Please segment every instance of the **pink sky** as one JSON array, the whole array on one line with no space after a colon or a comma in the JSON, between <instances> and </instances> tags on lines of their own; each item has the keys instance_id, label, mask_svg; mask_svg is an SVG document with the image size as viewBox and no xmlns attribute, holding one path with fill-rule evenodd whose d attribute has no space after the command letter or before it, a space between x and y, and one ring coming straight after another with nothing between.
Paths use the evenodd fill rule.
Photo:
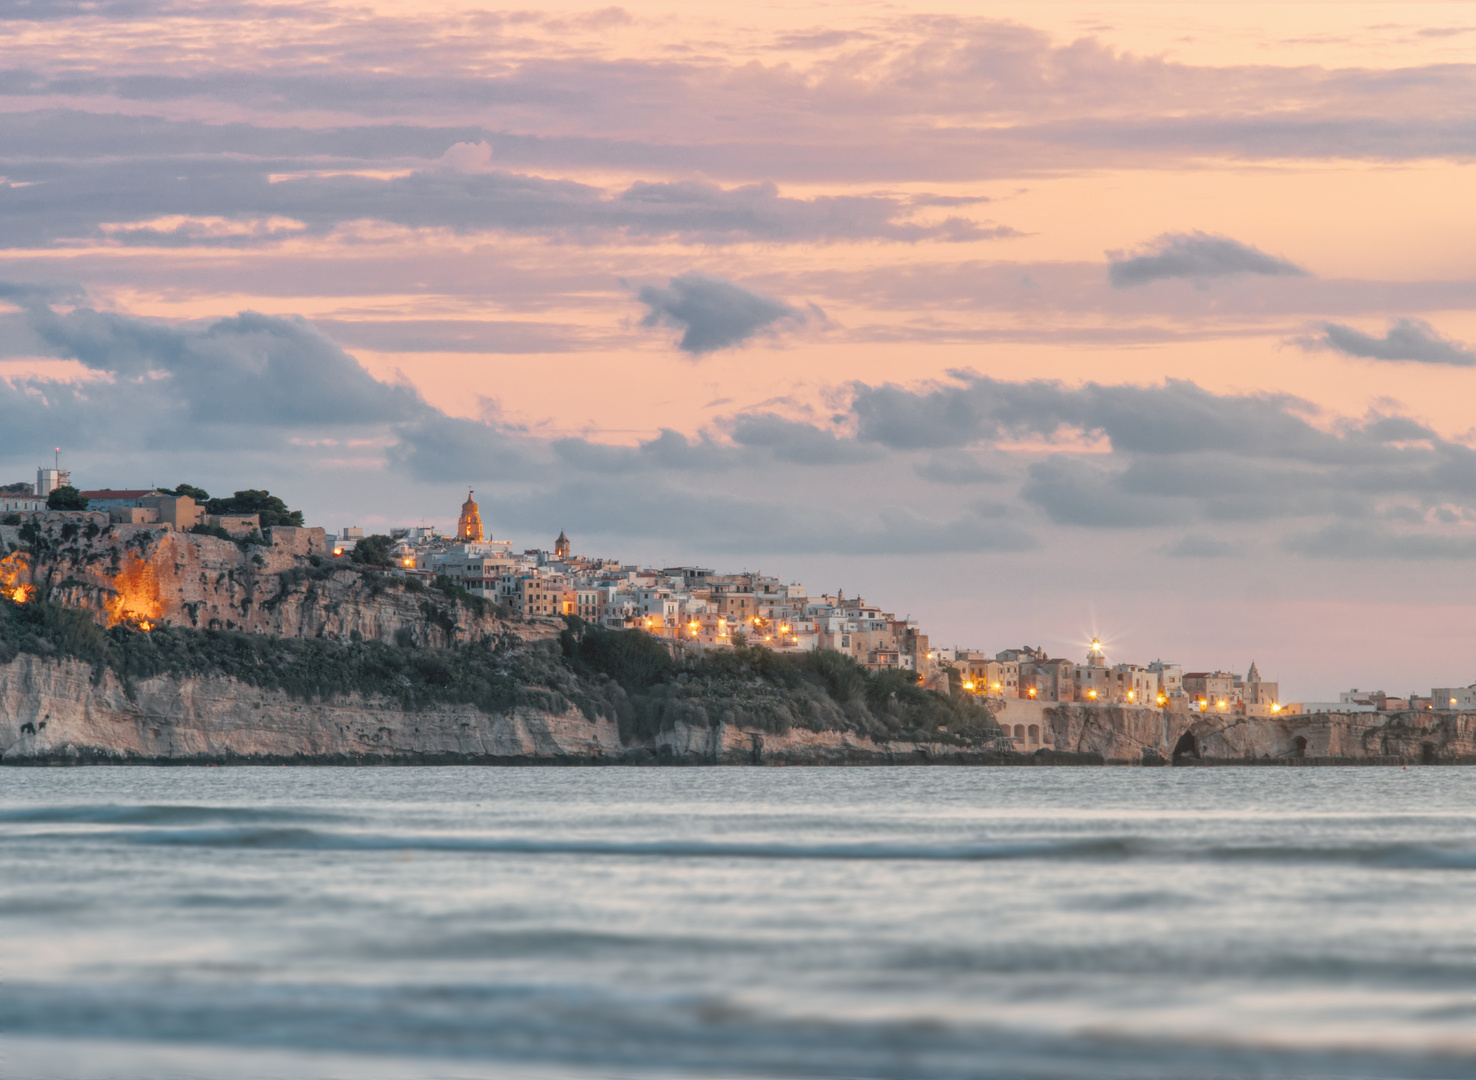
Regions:
<instances>
[{"instance_id":1,"label":"pink sky","mask_svg":"<svg viewBox=\"0 0 1476 1080\"><path fill-rule=\"evenodd\" d=\"M1476 542L1476 175L1476 11L1452 4L960 4L586 5L104 3L9 20L0 102L0 281L0 480L26 478L55 444L88 487L190 482L215 490L269 485L328 528L452 521L464 489L475 486L493 532L532 547L567 529L584 551L636 560L758 567L818 588L844 587L922 621L936 641L994 650L1026 641L1073 655L1092 630L1115 640L1119 658L1260 670L1303 699L1376 683L1392 693L1475 679L1469 621Z\"/></svg>"}]
</instances>

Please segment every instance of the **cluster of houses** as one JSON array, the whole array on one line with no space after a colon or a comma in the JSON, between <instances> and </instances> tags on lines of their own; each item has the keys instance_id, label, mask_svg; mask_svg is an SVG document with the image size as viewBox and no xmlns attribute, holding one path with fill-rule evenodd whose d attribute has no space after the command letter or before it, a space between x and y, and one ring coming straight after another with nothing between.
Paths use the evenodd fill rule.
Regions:
<instances>
[{"instance_id":1,"label":"cluster of houses","mask_svg":"<svg viewBox=\"0 0 1476 1080\"><path fill-rule=\"evenodd\" d=\"M1222 671L1184 672L1179 664L1166 661L1108 664L1101 641L1092 640L1082 661L1048 656L1043 649L1024 646L990 654L970 649L934 647L916 622L840 592L812 594L802 585L755 572L725 573L697 566L654 568L576 555L562 531L551 550L513 550L511 542L485 537L479 507L468 493L453 537L428 527L391 530L388 556L394 573L431 580L444 576L471 594L500 603L522 617L573 616L604 627L641 630L657 637L706 647L748 642L781 651L836 650L870 669L913 671L928 685L998 700L1131 706L1255 717L1283 714L1380 712L1413 709L1476 709L1476 686L1432 689L1430 696L1391 697L1382 692L1346 691L1337 702L1282 702L1277 682L1262 679L1253 661L1245 675ZM192 499L152 489L102 490L81 492L89 500L87 513L112 522L160 525L182 530L202 525L243 537L259 530L255 515L209 516ZM66 472L41 469L34 492L22 492L19 484L0 490L0 512L44 512L47 492L69 481ZM348 559L365 534L353 526L332 535L325 550Z\"/></svg>"},{"instance_id":2,"label":"cluster of houses","mask_svg":"<svg viewBox=\"0 0 1476 1080\"><path fill-rule=\"evenodd\" d=\"M868 668L935 671L928 640L915 623L844 593L811 595L804 586L755 572L721 574L699 566L655 568L575 555L568 537L561 533L551 550L514 551L510 542L485 538L477 503L469 496L462 508L455 537L439 536L434 529L395 530L391 561L401 573L435 578L443 575L472 594L499 602L521 616L574 616L609 628L640 629L655 636L707 646L723 646L745 641L784 651L831 649L846 653ZM334 537L334 553L346 556L362 539L362 529L351 528Z\"/></svg>"}]
</instances>

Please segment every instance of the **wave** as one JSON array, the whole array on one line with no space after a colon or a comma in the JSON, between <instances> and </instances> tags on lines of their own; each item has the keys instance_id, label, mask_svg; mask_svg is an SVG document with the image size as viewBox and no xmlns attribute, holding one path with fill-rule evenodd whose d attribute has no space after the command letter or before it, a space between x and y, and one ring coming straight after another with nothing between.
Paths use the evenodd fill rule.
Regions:
<instances>
[{"instance_id":1,"label":"wave","mask_svg":"<svg viewBox=\"0 0 1476 1080\"><path fill-rule=\"evenodd\" d=\"M1031 1031L1000 1025L777 1015L712 994L658 994L542 984L377 986L255 984L248 993L151 985L52 987L39 984L0 987L0 1026L10 1035L76 1039L121 1039L211 1047L223 1055L232 1046L415 1056L427 1062L426 1074L438 1073L430 1058L462 1058L512 1069L529 1066L599 1069L599 1075L757 1075L872 1080L903 1076L927 1080L1012 1077L1111 1080L1134 1078L1205 1080L1232 1076L1452 1080L1476 1075L1476 1055L1468 1049L1421 1052L1380 1045L1372 1032L1365 1046L1318 1044L1312 1039L1293 1047L1249 1034L1237 1037L1115 1035L1047 1028Z\"/></svg>"},{"instance_id":2,"label":"wave","mask_svg":"<svg viewBox=\"0 0 1476 1080\"><path fill-rule=\"evenodd\" d=\"M343 815L298 809L187 804L150 804L142 805L98 804L31 807L0 807L0 824L85 824L143 826L204 824L218 822L277 821L329 821L344 820Z\"/></svg>"},{"instance_id":3,"label":"wave","mask_svg":"<svg viewBox=\"0 0 1476 1080\"><path fill-rule=\"evenodd\" d=\"M328 851L423 851L535 856L573 856L631 858L968 862L1000 860L1124 860L1311 865L1335 864L1409 870L1476 871L1476 849L1468 845L1405 841L1266 844L1198 843L1133 835L932 843L909 840L789 842L764 840L569 838L491 835L428 831L396 832L324 827L353 819L349 816L285 809L187 805L109 806L0 809L0 825L99 825L80 835L91 843L113 841L138 845L300 849ZM42 840L77 840L80 834L19 830L0 835L0 844Z\"/></svg>"}]
</instances>

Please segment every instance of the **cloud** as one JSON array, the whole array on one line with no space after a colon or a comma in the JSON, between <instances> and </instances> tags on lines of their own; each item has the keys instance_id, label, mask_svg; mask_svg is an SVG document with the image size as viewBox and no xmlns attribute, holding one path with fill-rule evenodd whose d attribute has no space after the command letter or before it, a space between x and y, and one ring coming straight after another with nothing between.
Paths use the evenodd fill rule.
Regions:
<instances>
[{"instance_id":1,"label":"cloud","mask_svg":"<svg viewBox=\"0 0 1476 1080\"><path fill-rule=\"evenodd\" d=\"M1290 410L1311 408L1306 402L1278 395L1217 395L1184 380L1168 380L1157 386L1088 384L1074 389L1049 381L1007 382L965 372L953 372L956 384L936 384L914 391L891 385L854 384L852 404L859 439L899 449L952 449L990 443L1003 438L1036 437L1053 438L1070 431L1108 437L1114 449L1155 455L1211 450L1257 453L1270 452L1301 458L1342 451L1336 438L1316 429Z\"/></svg>"},{"instance_id":2,"label":"cloud","mask_svg":"<svg viewBox=\"0 0 1476 1080\"><path fill-rule=\"evenodd\" d=\"M640 325L648 327L668 326L684 331L677 348L693 355L701 355L740 344L783 320L803 323L806 315L780 300L747 289L725 280L694 273L688 273L671 279L668 287L642 286L636 297L651 309Z\"/></svg>"},{"instance_id":3,"label":"cloud","mask_svg":"<svg viewBox=\"0 0 1476 1080\"><path fill-rule=\"evenodd\" d=\"M1301 342L1305 346L1328 348L1350 356L1387 361L1405 361L1467 367L1476 365L1476 353L1462 344L1442 337L1425 321L1413 318L1400 318L1391 325L1382 337L1375 337L1345 325L1334 323L1323 324L1323 337Z\"/></svg>"},{"instance_id":4,"label":"cloud","mask_svg":"<svg viewBox=\"0 0 1476 1080\"><path fill-rule=\"evenodd\" d=\"M997 484L1008 480L1008 474L998 469L992 468L967 455L955 454L947 455L935 454L925 462L915 466L914 471L919 477L939 484L954 485Z\"/></svg>"},{"instance_id":5,"label":"cloud","mask_svg":"<svg viewBox=\"0 0 1476 1080\"><path fill-rule=\"evenodd\" d=\"M1142 527L1168 524L1173 518L1173 508L1163 501L1129 493L1120 486L1121 475L1087 461L1057 454L1050 459L1029 465L1027 480L1020 492L1022 498L1040 507L1052 521L1058 524L1104 528Z\"/></svg>"},{"instance_id":6,"label":"cloud","mask_svg":"<svg viewBox=\"0 0 1476 1080\"><path fill-rule=\"evenodd\" d=\"M1029 551L1042 544L1031 521L1074 530L1173 529L1158 550L1178 558L1226 557L1244 550L1249 528L1275 548L1317 558L1465 558L1470 546L1462 533L1476 517L1476 452L1403 415L1378 414L1311 425L1302 402L1276 396L1215 394L1189 383L1066 386L1043 380L1013 383L957 372L952 382L915 388L853 386L850 406L838 403L833 428L760 411L722 418L696 437L668 429L631 447L559 438L441 412L396 382L376 378L320 330L300 319L247 313L211 321L170 323L78 306L55 310L46 299L69 291L0 283L0 295L21 309L0 317L0 330L84 366L93 377L71 381L18 376L0 381L0 458L19 460L53 444L107 463L150 462L149 482L189 469L231 476L250 469L285 478L324 468L357 468L375 483L429 490L464 482L486 493L501 522L547 526L556 518L589 534L679 540L695 550L880 554ZM1074 453L1083 437L1105 441L1105 453ZM958 487L991 483L987 500Z\"/></svg>"},{"instance_id":7,"label":"cloud","mask_svg":"<svg viewBox=\"0 0 1476 1080\"><path fill-rule=\"evenodd\" d=\"M838 504L818 514L811 501L746 495L722 489L688 490L631 479L615 483L569 482L499 501L499 513L515 524L547 526L551 504L560 507L559 518L570 531L629 539L680 536L682 542L707 551L757 553L783 552L831 555L894 554L914 555L977 552L1023 552L1037 549L1041 542L1025 529L1008 521L991 520L969 509L942 515L922 514L910 508L887 508L879 513L849 512Z\"/></svg>"},{"instance_id":8,"label":"cloud","mask_svg":"<svg viewBox=\"0 0 1476 1080\"><path fill-rule=\"evenodd\" d=\"M910 200L892 195L785 196L772 181L726 187L706 181L636 182L616 191L572 180L529 175L492 166L490 145L483 140L457 143L426 166L383 176L384 163L347 161L336 168L293 140L296 156L288 161L257 160L224 146L205 156L181 147L177 156L124 151L123 160L10 160L4 164L10 184L0 183L0 244L16 248L86 238L126 243L279 243L284 237L324 235L347 222L379 221L409 228L554 236L585 241L613 237L711 244L881 239L901 242L975 240L1016 235L1008 226L980 226L955 216L939 223L918 223Z\"/></svg>"},{"instance_id":9,"label":"cloud","mask_svg":"<svg viewBox=\"0 0 1476 1080\"><path fill-rule=\"evenodd\" d=\"M715 443L705 436L690 441L685 435L670 429L662 429L656 438L641 442L635 448L590 442L581 438L566 438L553 440L551 447L560 460L583 471L614 474L638 472L659 469L692 472L714 472L733 468L739 455L733 448Z\"/></svg>"},{"instance_id":10,"label":"cloud","mask_svg":"<svg viewBox=\"0 0 1476 1080\"><path fill-rule=\"evenodd\" d=\"M1185 279L1202 285L1215 278L1243 274L1307 277L1306 271L1284 259L1266 254L1258 249L1227 237L1216 236L1197 231L1192 233L1165 233L1146 245L1146 250L1137 254L1109 253L1109 280L1115 288L1127 288L1165 279Z\"/></svg>"},{"instance_id":11,"label":"cloud","mask_svg":"<svg viewBox=\"0 0 1476 1080\"><path fill-rule=\"evenodd\" d=\"M838 438L834 433L805 423L788 420L772 413L750 413L736 416L730 423L730 434L734 441L742 446L766 449L778 460L794 464L813 465L828 465L873 460L877 455L876 448L857 443L853 440Z\"/></svg>"},{"instance_id":12,"label":"cloud","mask_svg":"<svg viewBox=\"0 0 1476 1080\"><path fill-rule=\"evenodd\" d=\"M266 316L250 312L198 326L174 326L80 307L62 316L43 304L30 311L33 330L54 355L76 360L117 380L169 380L168 394L197 422L289 428L301 424L373 424L407 420L418 417L426 407L411 387L380 382L325 335L303 319Z\"/></svg>"},{"instance_id":13,"label":"cloud","mask_svg":"<svg viewBox=\"0 0 1476 1080\"><path fill-rule=\"evenodd\" d=\"M1163 554L1176 558L1217 559L1242 557L1245 553L1243 545L1232 542L1199 535L1190 534L1178 538L1160 550Z\"/></svg>"},{"instance_id":14,"label":"cloud","mask_svg":"<svg viewBox=\"0 0 1476 1080\"><path fill-rule=\"evenodd\" d=\"M1407 561L1464 560L1476 558L1476 536L1435 533L1398 532L1368 522L1335 523L1313 532L1297 534L1287 538L1282 545L1284 550L1309 557L1354 560L1392 560Z\"/></svg>"}]
</instances>

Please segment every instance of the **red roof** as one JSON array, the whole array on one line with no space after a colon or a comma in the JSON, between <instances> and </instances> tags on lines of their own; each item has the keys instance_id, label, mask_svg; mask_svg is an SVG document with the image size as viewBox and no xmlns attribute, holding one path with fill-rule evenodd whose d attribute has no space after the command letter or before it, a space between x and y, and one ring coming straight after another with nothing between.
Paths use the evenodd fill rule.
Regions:
<instances>
[{"instance_id":1,"label":"red roof","mask_svg":"<svg viewBox=\"0 0 1476 1080\"><path fill-rule=\"evenodd\" d=\"M155 489L131 489L121 490L104 489L95 491L84 491L79 494L90 500L117 500L121 499L130 500L152 495L161 494Z\"/></svg>"}]
</instances>

